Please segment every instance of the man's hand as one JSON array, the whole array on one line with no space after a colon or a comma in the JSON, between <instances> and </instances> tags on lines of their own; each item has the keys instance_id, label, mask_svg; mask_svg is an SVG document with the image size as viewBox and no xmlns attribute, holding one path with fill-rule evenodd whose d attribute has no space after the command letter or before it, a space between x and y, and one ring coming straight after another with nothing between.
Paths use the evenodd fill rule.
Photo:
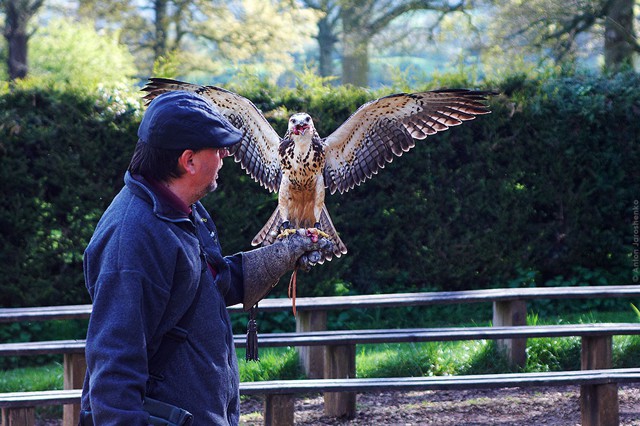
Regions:
<instances>
[{"instance_id":1,"label":"man's hand","mask_svg":"<svg viewBox=\"0 0 640 426\"><path fill-rule=\"evenodd\" d=\"M296 230L295 232L279 240L288 247L290 251L297 259L297 265L307 272L312 267L319 263L322 264L326 260L332 260L334 244L328 239L322 236L319 236L315 229L305 229L301 228Z\"/></svg>"},{"instance_id":2,"label":"man's hand","mask_svg":"<svg viewBox=\"0 0 640 426\"><path fill-rule=\"evenodd\" d=\"M243 253L244 290L245 294L243 303L245 311L266 295L269 291L278 281L283 274L293 269L297 266L305 270L309 270L311 266L332 259L333 243L326 238L313 233L306 229L298 229L270 245Z\"/></svg>"},{"instance_id":3,"label":"man's hand","mask_svg":"<svg viewBox=\"0 0 640 426\"><path fill-rule=\"evenodd\" d=\"M309 236L314 243L310 250L305 252L298 261L300 268L308 272L311 268L317 264L322 264L326 260L332 260L334 245L332 241L324 237L319 237L315 236Z\"/></svg>"}]
</instances>

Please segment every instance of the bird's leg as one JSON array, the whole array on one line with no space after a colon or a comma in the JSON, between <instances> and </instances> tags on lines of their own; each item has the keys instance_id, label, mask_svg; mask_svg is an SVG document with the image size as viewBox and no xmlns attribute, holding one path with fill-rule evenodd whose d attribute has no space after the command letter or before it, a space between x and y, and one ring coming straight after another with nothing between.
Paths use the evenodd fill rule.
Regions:
<instances>
[{"instance_id":1,"label":"bird's leg","mask_svg":"<svg viewBox=\"0 0 640 426\"><path fill-rule=\"evenodd\" d=\"M291 225L290 221L288 220L284 220L280 226L280 232L278 236L277 237L278 239L282 239L286 237L295 233L296 231Z\"/></svg>"},{"instance_id":2,"label":"bird's leg","mask_svg":"<svg viewBox=\"0 0 640 426\"><path fill-rule=\"evenodd\" d=\"M323 237L329 239L331 239L329 235L321 230L321 225L320 221L323 213L325 196L324 180L321 175L316 182L315 197L313 209L313 212L315 223L313 228L311 228L311 232L317 236L314 238Z\"/></svg>"}]
</instances>

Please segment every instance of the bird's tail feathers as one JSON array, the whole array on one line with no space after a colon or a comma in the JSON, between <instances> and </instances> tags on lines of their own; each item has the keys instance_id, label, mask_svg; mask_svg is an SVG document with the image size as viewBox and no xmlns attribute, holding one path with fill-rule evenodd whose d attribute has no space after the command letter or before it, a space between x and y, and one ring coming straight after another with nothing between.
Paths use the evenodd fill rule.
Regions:
<instances>
[{"instance_id":1,"label":"bird's tail feathers","mask_svg":"<svg viewBox=\"0 0 640 426\"><path fill-rule=\"evenodd\" d=\"M282 223L282 219L279 208L277 206L274 211L263 227L251 242L252 246L264 245L263 246L273 244L276 240ZM336 230L325 206L324 205L320 219L320 229L328 234L334 246L332 255L338 257L347 253L347 248L340 238ZM332 256L329 255L319 263L323 263L326 260L331 260Z\"/></svg>"},{"instance_id":2,"label":"bird's tail feathers","mask_svg":"<svg viewBox=\"0 0 640 426\"><path fill-rule=\"evenodd\" d=\"M255 236L251 242L252 246L264 245L264 246L272 244L275 242L278 234L279 228L282 222L280 211L277 206L276 208L266 223L256 236Z\"/></svg>"},{"instance_id":3,"label":"bird's tail feathers","mask_svg":"<svg viewBox=\"0 0 640 426\"><path fill-rule=\"evenodd\" d=\"M320 229L328 234L330 238L334 245L333 254L337 257L341 257L342 255L347 253L347 247L340 238L337 231L334 226L326 207L327 206L323 206L323 207L320 219ZM329 258L325 260L332 260Z\"/></svg>"}]
</instances>

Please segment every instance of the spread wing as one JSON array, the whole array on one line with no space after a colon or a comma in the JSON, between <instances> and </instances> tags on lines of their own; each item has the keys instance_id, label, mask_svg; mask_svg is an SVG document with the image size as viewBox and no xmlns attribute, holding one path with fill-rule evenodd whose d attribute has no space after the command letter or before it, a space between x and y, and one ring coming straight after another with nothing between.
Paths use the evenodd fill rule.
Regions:
<instances>
[{"instance_id":1,"label":"spread wing","mask_svg":"<svg viewBox=\"0 0 640 426\"><path fill-rule=\"evenodd\" d=\"M415 146L415 139L422 140L428 136L460 124L465 121L474 119L476 115L486 114L490 112L484 102L493 92L461 90L441 90L420 93L391 95L370 102L362 106L334 132L325 139L326 149L326 163L324 171L325 184L332 194L337 190L342 193L361 183L375 174L396 156L400 156Z\"/></svg>"},{"instance_id":2,"label":"spread wing","mask_svg":"<svg viewBox=\"0 0 640 426\"><path fill-rule=\"evenodd\" d=\"M195 92L209 99L230 122L234 126L244 132L242 140L230 148L230 154L234 156L235 161L240 163L250 176L271 192L275 192L279 188L282 174L279 160L278 149L281 139L258 108L249 100L237 94L215 86L202 86L169 79L157 78L151 78L142 90L148 92L144 97L147 104L155 97L168 91L183 90Z\"/></svg>"}]
</instances>

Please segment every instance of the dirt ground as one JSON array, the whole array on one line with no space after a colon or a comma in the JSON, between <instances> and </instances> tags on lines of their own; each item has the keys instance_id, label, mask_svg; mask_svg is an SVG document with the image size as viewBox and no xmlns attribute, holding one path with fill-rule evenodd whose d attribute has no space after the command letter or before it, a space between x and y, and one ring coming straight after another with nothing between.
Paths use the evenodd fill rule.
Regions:
<instances>
[{"instance_id":1,"label":"dirt ground","mask_svg":"<svg viewBox=\"0 0 640 426\"><path fill-rule=\"evenodd\" d=\"M434 425L441 426L577 426L581 425L579 402L579 387L568 387L453 391L396 392L359 394L357 398L357 417L351 420L343 420L323 416L323 395L312 395L297 398L295 404L295 425L362 425L375 426L379 425L400 426ZM640 426L640 387L626 385L619 388L620 426ZM241 426L263 426L263 400L259 398L245 398L241 405ZM61 420L43 420L36 422L40 426L61 426Z\"/></svg>"},{"instance_id":2,"label":"dirt ground","mask_svg":"<svg viewBox=\"0 0 640 426\"><path fill-rule=\"evenodd\" d=\"M357 395L357 417L352 420L341 420L324 416L322 395L312 395L296 399L295 408L295 425L400 425L404 426L423 425L454 426L576 426L581 424L578 387L555 387L547 388L447 391L397 392L361 394ZM640 426L640 386L620 386L619 393L620 426ZM263 425L262 411L263 403L259 397L243 400L241 408L241 424L249 426Z\"/></svg>"}]
</instances>

